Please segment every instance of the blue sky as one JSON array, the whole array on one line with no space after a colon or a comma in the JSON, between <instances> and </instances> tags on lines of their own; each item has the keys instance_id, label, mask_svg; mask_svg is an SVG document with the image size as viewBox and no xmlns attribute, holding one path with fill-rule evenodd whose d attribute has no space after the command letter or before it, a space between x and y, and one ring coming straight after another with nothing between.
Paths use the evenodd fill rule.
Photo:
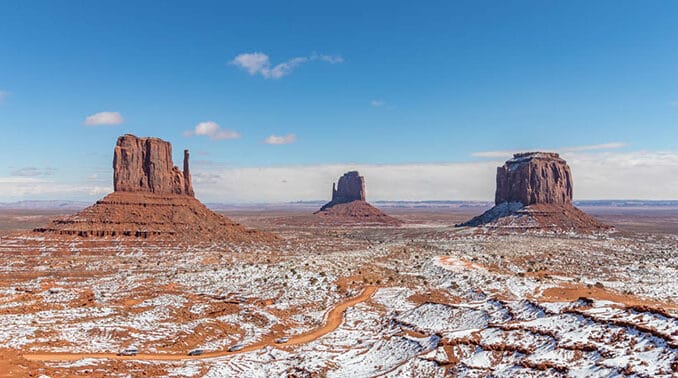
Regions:
<instances>
[{"instance_id":1,"label":"blue sky","mask_svg":"<svg viewBox=\"0 0 678 378\"><path fill-rule=\"evenodd\" d=\"M112 147L117 136L127 132L166 139L175 145L175 159L184 147L192 150L198 176L195 190L212 193L209 200L295 200L294 194L280 199L264 193L250 197L235 193L217 194L224 181L209 180L209 175L288 167L352 167L472 164L507 160L501 153L478 154L484 152L544 149L572 151L571 160L578 161L583 153L614 159L630 173L639 158L665 157L659 163L670 175L678 145L678 3L671 1L642 2L618 1L447 1L419 3L390 1L320 2L242 2L4 1L0 4L0 125L3 134L0 152L0 200L52 197L94 198L110 188ZM659 193L649 186L645 192L602 191L602 187L583 193L590 198L617 196L678 198L678 190L669 188ZM447 191L442 187L426 197L474 197L473 193ZM374 192L382 199L397 196L380 189ZM318 198L316 191L298 199Z\"/></svg>"}]
</instances>

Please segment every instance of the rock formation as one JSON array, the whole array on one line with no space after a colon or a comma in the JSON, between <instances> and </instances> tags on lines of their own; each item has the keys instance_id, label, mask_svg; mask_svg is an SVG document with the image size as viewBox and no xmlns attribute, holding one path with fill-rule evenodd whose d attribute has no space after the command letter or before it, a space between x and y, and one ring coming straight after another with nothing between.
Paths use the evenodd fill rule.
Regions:
<instances>
[{"instance_id":1,"label":"rock formation","mask_svg":"<svg viewBox=\"0 0 678 378\"><path fill-rule=\"evenodd\" d=\"M359 175L358 171L350 171L341 176L337 183L333 183L332 190L332 198L330 202L324 205L321 209L321 211L338 204L348 203L354 201L365 201L365 184L364 177Z\"/></svg>"},{"instance_id":2,"label":"rock formation","mask_svg":"<svg viewBox=\"0 0 678 378\"><path fill-rule=\"evenodd\" d=\"M497 167L495 205L507 202L519 202L526 206L537 204L572 204L572 179L569 167L565 161L556 153L533 152L515 154L513 159L509 160L501 167Z\"/></svg>"},{"instance_id":3,"label":"rock formation","mask_svg":"<svg viewBox=\"0 0 678 378\"><path fill-rule=\"evenodd\" d=\"M319 210L315 214L332 223L373 223L393 225L398 225L402 223L401 221L385 214L380 210L366 202L365 198L365 184L364 177L359 175L358 171L350 171L341 176L336 185L333 183L332 192L332 199Z\"/></svg>"},{"instance_id":4,"label":"rock formation","mask_svg":"<svg viewBox=\"0 0 678 378\"><path fill-rule=\"evenodd\" d=\"M232 241L236 242L267 241L277 239L273 235L244 228L229 219L210 210L194 197L189 166L189 150L184 151L183 172L173 165L171 144L158 138L139 138L133 135L127 134L119 138L115 147L113 162L114 192L87 208L74 215L54 220L45 227L35 229L36 232L78 237L119 238L148 238L186 242L207 242Z\"/></svg>"},{"instance_id":5,"label":"rock formation","mask_svg":"<svg viewBox=\"0 0 678 378\"><path fill-rule=\"evenodd\" d=\"M572 205L573 181L569 166L557 153L537 152L517 153L501 167L497 167L495 201L495 207L459 226L486 226L490 228L511 229L549 229L559 231L597 231L609 228Z\"/></svg>"},{"instance_id":6,"label":"rock formation","mask_svg":"<svg viewBox=\"0 0 678 378\"><path fill-rule=\"evenodd\" d=\"M181 194L193 196L193 190L188 169L188 150L184 151L184 171L182 172L173 164L171 144L158 138L139 138L131 134L127 134L118 138L114 151L113 165L114 181L114 192L147 192L161 194Z\"/></svg>"}]
</instances>

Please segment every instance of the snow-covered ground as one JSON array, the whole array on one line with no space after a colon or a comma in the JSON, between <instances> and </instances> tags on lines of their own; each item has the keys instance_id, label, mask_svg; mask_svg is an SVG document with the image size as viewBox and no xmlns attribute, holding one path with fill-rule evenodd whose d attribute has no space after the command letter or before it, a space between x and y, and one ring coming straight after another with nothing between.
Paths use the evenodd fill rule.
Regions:
<instances>
[{"instance_id":1,"label":"snow-covered ground","mask_svg":"<svg viewBox=\"0 0 678 378\"><path fill-rule=\"evenodd\" d=\"M330 377L508 376L675 376L678 372L678 238L672 235L554 235L548 234L494 235L437 227L365 228L330 230L281 228L284 243L278 247L210 245L194 247L97 242L60 244L43 238L11 238L0 241L0 348L21 352L114 353L133 345L143 353L184 355L195 347L210 352L223 351L236 344L259 345L255 350L218 357L173 361L154 361L141 358L122 361L88 357L75 361L35 362L38 375L57 376L87 372L176 376L303 376L308 372ZM370 298L347 308L340 325L323 336L294 345L272 343L274 338L299 336L325 326L331 307L350 299L368 285L379 287ZM554 298L547 290L579 290L588 298Z\"/></svg>"}]
</instances>

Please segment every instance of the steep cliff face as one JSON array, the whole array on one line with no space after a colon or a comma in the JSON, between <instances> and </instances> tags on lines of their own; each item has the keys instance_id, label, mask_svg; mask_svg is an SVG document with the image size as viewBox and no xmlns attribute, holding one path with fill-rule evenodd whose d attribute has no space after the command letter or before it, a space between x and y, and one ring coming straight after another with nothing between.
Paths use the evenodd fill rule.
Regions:
<instances>
[{"instance_id":1,"label":"steep cliff face","mask_svg":"<svg viewBox=\"0 0 678 378\"><path fill-rule=\"evenodd\" d=\"M118 138L114 151L113 165L114 181L114 192L146 192L160 194L176 194L194 196L188 164L188 150L184 154L184 172L180 171L172 162L172 148L170 143L157 138L141 138L128 134Z\"/></svg>"},{"instance_id":2,"label":"steep cliff face","mask_svg":"<svg viewBox=\"0 0 678 378\"><path fill-rule=\"evenodd\" d=\"M514 154L513 159L509 160L501 167L497 167L495 205L507 202L519 202L526 206L536 204L571 204L573 191L572 178L569 166L557 153L533 152Z\"/></svg>"},{"instance_id":3,"label":"steep cliff face","mask_svg":"<svg viewBox=\"0 0 678 378\"><path fill-rule=\"evenodd\" d=\"M332 201L336 203L345 203L357 200L365 201L365 184L364 177L359 175L358 171L350 171L341 176L336 186L333 185Z\"/></svg>"},{"instance_id":4,"label":"steep cliff face","mask_svg":"<svg viewBox=\"0 0 678 378\"><path fill-rule=\"evenodd\" d=\"M517 153L502 166L497 168L495 200L495 206L484 213L458 226L483 226L490 229L511 230L529 230L578 231L583 232L600 231L610 228L572 205L573 181L569 166L557 153L537 152Z\"/></svg>"}]
</instances>

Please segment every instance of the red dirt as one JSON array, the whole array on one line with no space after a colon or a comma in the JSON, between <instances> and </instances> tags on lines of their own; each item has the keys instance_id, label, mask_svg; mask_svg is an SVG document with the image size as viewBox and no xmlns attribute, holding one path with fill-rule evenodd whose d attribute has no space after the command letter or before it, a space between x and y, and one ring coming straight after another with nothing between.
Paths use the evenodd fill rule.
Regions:
<instances>
[{"instance_id":1,"label":"red dirt","mask_svg":"<svg viewBox=\"0 0 678 378\"><path fill-rule=\"evenodd\" d=\"M205 353L199 356L189 356L185 354L155 353L139 354L135 356L119 356L113 353L28 353L22 356L16 356L13 360L30 361L74 361L87 358L99 358L115 360L160 360L164 361L211 358L249 352L260 349L266 346L281 347L309 343L331 332L340 326L343 320L343 315L346 309L370 298L379 287L373 286L367 286L360 294L336 305L330 309L325 317L325 324L314 330L298 335L290 337L288 342L284 344L276 344L274 340L283 335L279 334L272 334L265 337L259 342L248 345L238 351L230 352L226 350ZM15 361L12 366L19 365Z\"/></svg>"},{"instance_id":2,"label":"red dirt","mask_svg":"<svg viewBox=\"0 0 678 378\"><path fill-rule=\"evenodd\" d=\"M173 195L138 192L114 192L87 208L73 215L54 220L45 227L34 229L38 233L56 234L60 236L81 238L96 237L151 239L188 241L269 242L277 240L277 236L270 233L248 229L223 216L211 211L196 199L185 195Z\"/></svg>"},{"instance_id":3,"label":"red dirt","mask_svg":"<svg viewBox=\"0 0 678 378\"><path fill-rule=\"evenodd\" d=\"M398 219L387 215L380 210L366 202L361 200L357 200L350 202L337 204L315 213L320 218L325 222L335 224L366 223L366 224L373 223L383 225L390 225L397 226L403 223Z\"/></svg>"}]
</instances>

